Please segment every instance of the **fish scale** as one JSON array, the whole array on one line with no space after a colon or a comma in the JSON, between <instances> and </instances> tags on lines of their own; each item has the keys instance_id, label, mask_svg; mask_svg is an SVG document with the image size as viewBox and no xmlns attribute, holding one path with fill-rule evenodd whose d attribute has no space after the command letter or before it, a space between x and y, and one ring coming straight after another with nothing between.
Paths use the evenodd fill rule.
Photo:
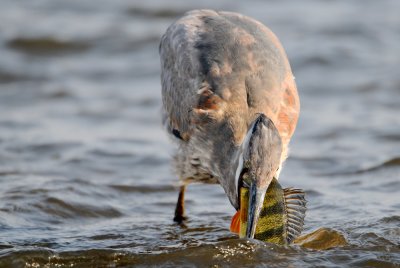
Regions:
<instances>
[{"instance_id":1,"label":"fish scale","mask_svg":"<svg viewBox=\"0 0 400 268\"><path fill-rule=\"evenodd\" d=\"M275 178L274 178L267 190L262 208L256 228L256 230L254 238L263 241L277 244L286 245L292 243L295 238L299 236L303 228L306 208L305 194L303 190L290 188L283 189ZM247 224L249 193L249 189L241 186L240 193L241 201L240 208L240 226L239 237L245 237Z\"/></svg>"}]
</instances>

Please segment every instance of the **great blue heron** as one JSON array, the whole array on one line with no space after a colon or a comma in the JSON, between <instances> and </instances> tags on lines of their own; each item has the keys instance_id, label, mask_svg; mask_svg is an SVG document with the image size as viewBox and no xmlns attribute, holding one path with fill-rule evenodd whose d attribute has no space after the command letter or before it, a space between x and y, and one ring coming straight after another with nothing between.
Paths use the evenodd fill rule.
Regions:
<instances>
[{"instance_id":1,"label":"great blue heron","mask_svg":"<svg viewBox=\"0 0 400 268\"><path fill-rule=\"evenodd\" d=\"M189 182L220 183L231 203L237 211L240 207L238 187L250 187L248 223L246 237L253 238L256 226L267 188L274 177L278 177L288 153L288 144L297 124L300 105L297 90L287 57L277 37L263 24L251 18L232 12L218 12L210 10L195 10L189 12L170 26L162 37L159 50L161 59L162 82L163 120L168 131L177 140L178 149L174 162L181 184L174 220L180 223L184 218L184 197L185 187Z\"/></svg>"}]
</instances>

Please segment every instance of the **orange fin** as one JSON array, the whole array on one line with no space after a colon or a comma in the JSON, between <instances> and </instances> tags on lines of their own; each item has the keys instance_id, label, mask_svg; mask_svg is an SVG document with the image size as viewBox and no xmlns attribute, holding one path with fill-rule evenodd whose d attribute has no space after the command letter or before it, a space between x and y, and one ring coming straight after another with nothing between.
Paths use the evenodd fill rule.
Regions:
<instances>
[{"instance_id":1,"label":"orange fin","mask_svg":"<svg viewBox=\"0 0 400 268\"><path fill-rule=\"evenodd\" d=\"M232 218L231 222L230 229L231 232L239 234L240 230L240 210L238 210Z\"/></svg>"}]
</instances>

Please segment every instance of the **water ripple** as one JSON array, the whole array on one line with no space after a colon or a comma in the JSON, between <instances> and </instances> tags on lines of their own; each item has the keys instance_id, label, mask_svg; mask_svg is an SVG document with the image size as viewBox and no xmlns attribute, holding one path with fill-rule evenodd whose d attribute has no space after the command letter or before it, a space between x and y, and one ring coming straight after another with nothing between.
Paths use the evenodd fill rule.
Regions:
<instances>
[{"instance_id":1,"label":"water ripple","mask_svg":"<svg viewBox=\"0 0 400 268\"><path fill-rule=\"evenodd\" d=\"M58 40L50 37L46 38L33 38L17 37L17 38L10 40L7 44L8 47L28 54L45 56L62 54L71 53L83 52L90 48L90 46L88 43L67 41Z\"/></svg>"},{"instance_id":2,"label":"water ripple","mask_svg":"<svg viewBox=\"0 0 400 268\"><path fill-rule=\"evenodd\" d=\"M378 164L369 167L356 170L342 171L327 173L320 174L318 175L325 176L333 176L350 175L361 174L365 173L374 172L385 168L394 167L400 166L400 157L394 157L390 159Z\"/></svg>"},{"instance_id":3,"label":"water ripple","mask_svg":"<svg viewBox=\"0 0 400 268\"><path fill-rule=\"evenodd\" d=\"M176 190L173 186L169 185L133 185L135 186L129 185L109 185L110 188L116 190L120 192L129 193L141 193L145 194L149 193L166 192L175 192Z\"/></svg>"},{"instance_id":4,"label":"water ripple","mask_svg":"<svg viewBox=\"0 0 400 268\"><path fill-rule=\"evenodd\" d=\"M111 218L120 217L124 214L118 210L114 208L105 206L99 207L91 205L75 202L69 202L53 197L49 197L39 203L33 204L33 208L34 207L47 214L53 216L59 217L65 219L73 219L96 218L102 217L107 218Z\"/></svg>"}]
</instances>

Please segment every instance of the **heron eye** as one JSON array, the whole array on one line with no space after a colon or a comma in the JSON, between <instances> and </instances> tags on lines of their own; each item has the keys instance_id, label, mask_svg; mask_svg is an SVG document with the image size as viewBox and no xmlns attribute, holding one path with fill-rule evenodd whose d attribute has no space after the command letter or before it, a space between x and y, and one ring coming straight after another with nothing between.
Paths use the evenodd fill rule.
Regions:
<instances>
[{"instance_id":1,"label":"heron eye","mask_svg":"<svg viewBox=\"0 0 400 268\"><path fill-rule=\"evenodd\" d=\"M172 132L173 135L177 138L183 140L183 139L180 133L177 129L173 129Z\"/></svg>"}]
</instances>

